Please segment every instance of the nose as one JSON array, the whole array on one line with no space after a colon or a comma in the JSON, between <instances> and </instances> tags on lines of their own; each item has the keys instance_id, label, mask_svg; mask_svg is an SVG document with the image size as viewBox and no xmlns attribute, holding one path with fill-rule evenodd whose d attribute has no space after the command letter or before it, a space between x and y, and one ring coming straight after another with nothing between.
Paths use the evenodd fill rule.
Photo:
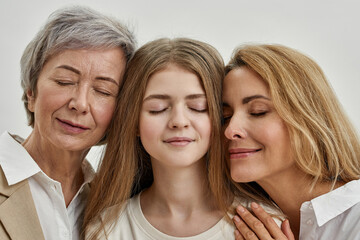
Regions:
<instances>
[{"instance_id":1,"label":"nose","mask_svg":"<svg viewBox=\"0 0 360 240\"><path fill-rule=\"evenodd\" d=\"M90 111L89 99L89 95L90 89L88 86L84 85L79 85L76 91L74 91L73 95L69 103L69 108L80 113L85 114Z\"/></svg>"},{"instance_id":2,"label":"nose","mask_svg":"<svg viewBox=\"0 0 360 240\"><path fill-rule=\"evenodd\" d=\"M225 137L230 140L243 139L247 137L247 132L245 129L245 125L243 121L240 118L233 115L230 120L229 124L226 127L224 133Z\"/></svg>"},{"instance_id":3,"label":"nose","mask_svg":"<svg viewBox=\"0 0 360 240\"><path fill-rule=\"evenodd\" d=\"M177 129L184 128L188 127L190 123L189 119L186 115L185 111L186 110L181 107L173 107L169 121L168 126L172 129Z\"/></svg>"}]
</instances>

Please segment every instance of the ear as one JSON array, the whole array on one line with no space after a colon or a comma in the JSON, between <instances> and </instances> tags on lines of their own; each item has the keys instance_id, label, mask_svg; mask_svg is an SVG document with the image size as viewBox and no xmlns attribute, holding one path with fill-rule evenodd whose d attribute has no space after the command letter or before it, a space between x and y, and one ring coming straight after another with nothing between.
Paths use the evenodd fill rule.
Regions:
<instances>
[{"instance_id":1,"label":"ear","mask_svg":"<svg viewBox=\"0 0 360 240\"><path fill-rule=\"evenodd\" d=\"M28 89L26 93L27 97L28 105L27 107L30 112L34 112L35 98L34 94L32 90Z\"/></svg>"}]
</instances>

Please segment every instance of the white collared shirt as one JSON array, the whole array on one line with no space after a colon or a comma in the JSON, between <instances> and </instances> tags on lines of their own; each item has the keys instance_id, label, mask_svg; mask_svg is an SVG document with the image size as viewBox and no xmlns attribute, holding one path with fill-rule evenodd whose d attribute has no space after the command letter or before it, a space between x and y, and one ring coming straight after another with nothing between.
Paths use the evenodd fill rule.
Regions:
<instances>
[{"instance_id":1,"label":"white collared shirt","mask_svg":"<svg viewBox=\"0 0 360 240\"><path fill-rule=\"evenodd\" d=\"M61 183L54 180L49 177L43 172L21 144L17 141L7 132L0 135L0 164L4 172L6 178L9 185L12 185L27 179L29 184L44 236L46 240L54 239L65 240L78 240L80 233L83 220L83 215L86 202L88 184L93 178L95 173L92 167L88 161L84 160L82 167L84 175L84 182L75 196L67 208L62 191Z\"/></svg>"},{"instance_id":2,"label":"white collared shirt","mask_svg":"<svg viewBox=\"0 0 360 240\"><path fill-rule=\"evenodd\" d=\"M302 204L300 211L301 215L300 234L300 239L305 240L318 239L325 240L351 240L360 239L360 180L354 180L334 190Z\"/></svg>"}]
</instances>

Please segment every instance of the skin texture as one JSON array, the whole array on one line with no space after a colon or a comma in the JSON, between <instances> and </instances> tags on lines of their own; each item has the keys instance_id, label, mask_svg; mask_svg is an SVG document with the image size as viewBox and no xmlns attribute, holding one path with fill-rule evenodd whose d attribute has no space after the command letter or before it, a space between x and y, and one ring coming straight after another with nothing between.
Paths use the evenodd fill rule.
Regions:
<instances>
[{"instance_id":1,"label":"skin texture","mask_svg":"<svg viewBox=\"0 0 360 240\"><path fill-rule=\"evenodd\" d=\"M222 213L214 207L214 201L207 184L206 162L204 156L208 150L209 146L211 130L211 124L207 110L207 102L204 91L197 75L171 63L168 67L153 74L148 83L144 98L140 116L139 131L142 144L151 157L152 168L154 177L152 186L141 193L141 207L145 217L158 230L171 236L184 237L193 236L205 231L216 224L222 217Z\"/></svg>"},{"instance_id":2,"label":"skin texture","mask_svg":"<svg viewBox=\"0 0 360 240\"><path fill-rule=\"evenodd\" d=\"M235 236L236 240L250 239L251 240L259 239L266 240L274 239L283 240L287 239L294 240L294 236L290 228L289 222L290 221L286 219L282 224L280 229L270 215L266 213L262 207L254 202L250 205L253 212L253 215L245 208L239 205L236 210L238 215L235 216L233 220L237 228L235 232Z\"/></svg>"},{"instance_id":3,"label":"skin texture","mask_svg":"<svg viewBox=\"0 0 360 240\"><path fill-rule=\"evenodd\" d=\"M39 77L37 85L37 95L33 98L33 93L29 92L29 110L35 113L35 120L34 133L38 133L52 145L72 151L87 149L98 142L104 134L112 117L115 105L115 98L118 92L118 88L124 69L122 62L122 52L118 49L104 51L74 50L67 50L51 58L45 65ZM82 125L81 129L73 128L66 123L74 125ZM104 80L107 78L112 80Z\"/></svg>"},{"instance_id":4,"label":"skin texture","mask_svg":"<svg viewBox=\"0 0 360 240\"><path fill-rule=\"evenodd\" d=\"M290 151L290 141L288 132L284 123L275 110L266 83L254 72L244 67L231 70L225 78L224 83L223 96L224 106L223 111L226 127L225 132L227 149L229 153L231 176L236 182L247 182L256 181L260 184L263 183L271 182L280 175L285 173L294 166L294 161L291 156Z\"/></svg>"},{"instance_id":5,"label":"skin texture","mask_svg":"<svg viewBox=\"0 0 360 240\"><path fill-rule=\"evenodd\" d=\"M211 130L211 126L209 117L207 113L207 103L205 93L200 84L198 77L194 74L190 72L173 65L170 65L165 69L154 74L149 80L146 90L143 103L142 110L140 114L140 135L141 141L146 150L151 156L153 162L160 162L162 164L174 167L185 167L197 161L203 157L208 149Z\"/></svg>"},{"instance_id":6,"label":"skin texture","mask_svg":"<svg viewBox=\"0 0 360 240\"><path fill-rule=\"evenodd\" d=\"M34 129L23 145L44 172L50 177L62 183L66 204L68 205L83 181L81 167L81 163L91 146L95 145L104 136L112 117L115 107L116 98L125 67L125 60L122 50L116 48L105 50L66 50L50 58L44 66L41 72L37 83L36 94L28 90L27 94L29 103L27 108L35 114L35 120Z\"/></svg>"},{"instance_id":7,"label":"skin texture","mask_svg":"<svg viewBox=\"0 0 360 240\"><path fill-rule=\"evenodd\" d=\"M257 181L266 191L276 186L290 175L299 176L299 172L295 167L294 160L291 156L289 135L286 126L274 108L267 85L257 73L245 67L241 67L230 71L226 76L224 80L223 91L223 103L224 101L223 113L225 120L225 129L226 145L231 172L231 177L238 182L246 182ZM254 215L240 205L237 209L238 216L234 216L234 222L238 230L235 234L237 240L242 239L295 239L291 231L288 220L284 220L281 230L276 224L272 218L257 203L252 203L251 207L253 211Z\"/></svg>"}]
</instances>

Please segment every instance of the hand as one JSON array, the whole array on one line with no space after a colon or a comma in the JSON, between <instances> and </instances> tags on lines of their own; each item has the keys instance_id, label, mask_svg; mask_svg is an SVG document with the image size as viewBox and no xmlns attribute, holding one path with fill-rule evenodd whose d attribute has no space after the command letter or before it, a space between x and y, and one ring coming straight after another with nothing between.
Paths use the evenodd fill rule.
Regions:
<instances>
[{"instance_id":1,"label":"hand","mask_svg":"<svg viewBox=\"0 0 360 240\"><path fill-rule=\"evenodd\" d=\"M295 239L290 227L289 221L285 220L282 224L280 229L273 219L269 214L265 212L263 208L254 202L250 204L252 210L256 216L252 215L247 209L239 205L236 210L239 215L235 215L233 219L235 224L237 228L235 231L235 240L244 240L246 239L251 240L255 240L259 239L264 240L274 240L272 239L281 240L293 240Z\"/></svg>"}]
</instances>

